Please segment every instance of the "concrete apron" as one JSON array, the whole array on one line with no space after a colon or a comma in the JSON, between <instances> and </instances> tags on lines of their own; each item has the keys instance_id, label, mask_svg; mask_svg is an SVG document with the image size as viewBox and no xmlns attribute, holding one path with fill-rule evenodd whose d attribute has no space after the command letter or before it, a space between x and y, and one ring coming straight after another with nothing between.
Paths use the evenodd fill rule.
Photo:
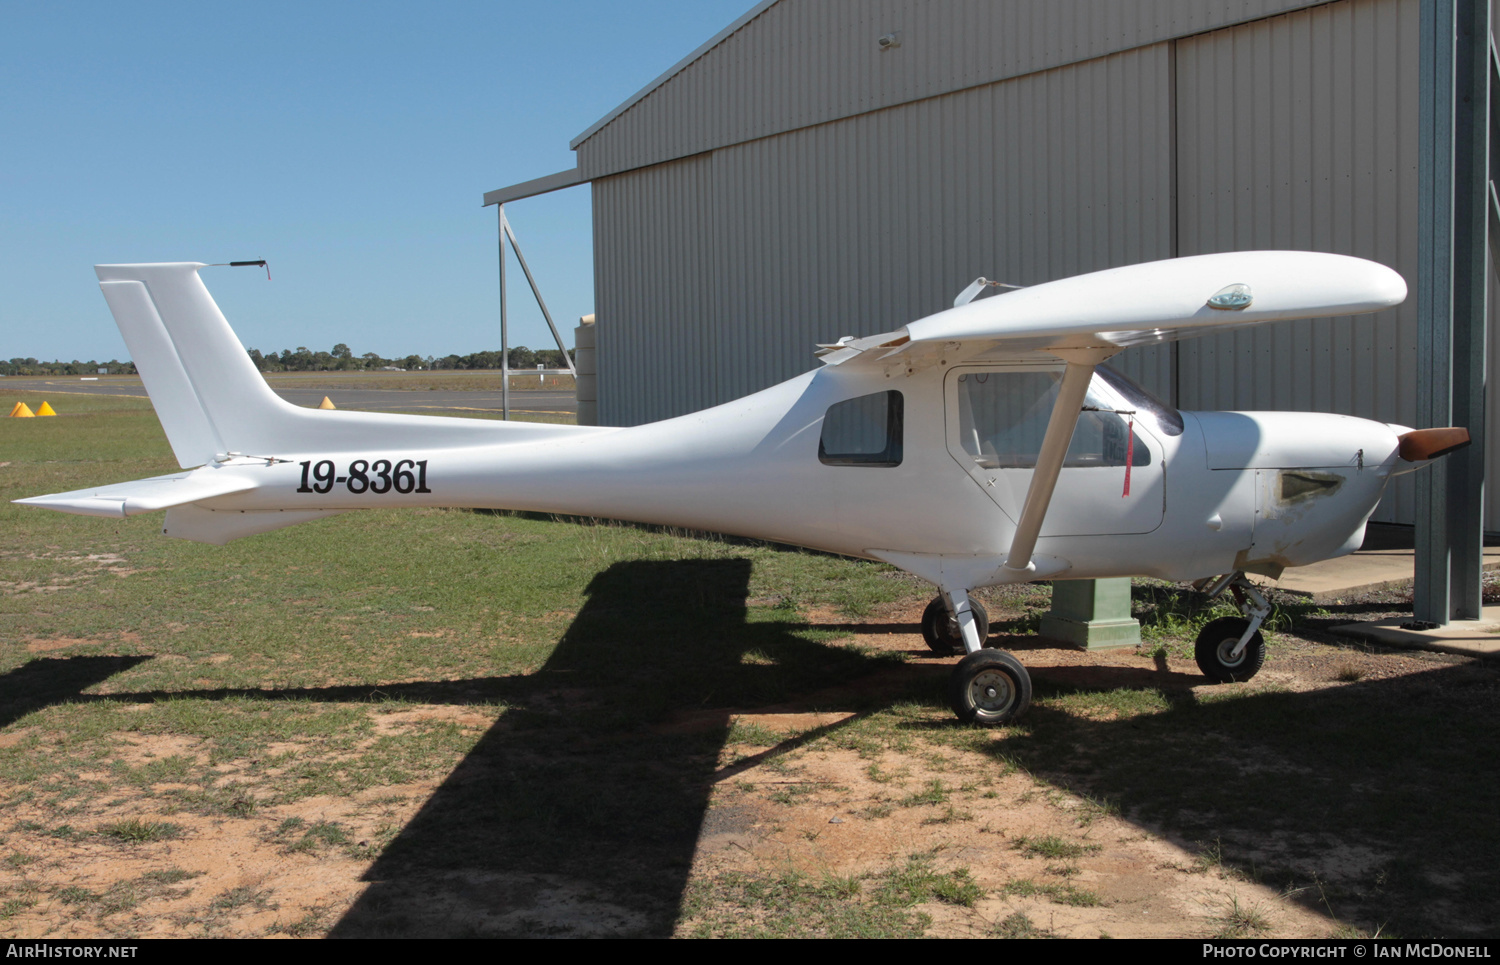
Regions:
<instances>
[{"instance_id":1,"label":"concrete apron","mask_svg":"<svg viewBox=\"0 0 1500 965\"><path fill-rule=\"evenodd\" d=\"M1408 616L1370 622L1345 624L1331 628L1332 633L1391 646L1428 650L1480 657L1500 657L1500 606L1482 607L1482 619L1453 621L1444 626L1428 630L1403 629L1402 624L1412 624L1413 618Z\"/></svg>"}]
</instances>

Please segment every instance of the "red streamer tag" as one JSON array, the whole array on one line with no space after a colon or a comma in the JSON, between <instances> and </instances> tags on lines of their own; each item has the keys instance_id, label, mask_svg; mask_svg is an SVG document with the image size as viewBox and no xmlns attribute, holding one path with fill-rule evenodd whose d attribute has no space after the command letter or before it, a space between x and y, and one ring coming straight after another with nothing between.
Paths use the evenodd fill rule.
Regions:
<instances>
[{"instance_id":1,"label":"red streamer tag","mask_svg":"<svg viewBox=\"0 0 1500 965\"><path fill-rule=\"evenodd\" d=\"M1122 498L1128 497L1130 493L1131 472L1133 460L1133 445L1134 441L1133 430L1133 416L1128 420L1127 435L1127 449L1125 467L1124 484Z\"/></svg>"}]
</instances>

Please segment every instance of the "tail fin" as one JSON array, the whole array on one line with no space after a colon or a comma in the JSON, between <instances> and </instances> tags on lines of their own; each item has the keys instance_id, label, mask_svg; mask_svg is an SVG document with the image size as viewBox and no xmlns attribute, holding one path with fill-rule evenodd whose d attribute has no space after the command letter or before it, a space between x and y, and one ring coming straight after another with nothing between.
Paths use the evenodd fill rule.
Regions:
<instances>
[{"instance_id":1,"label":"tail fin","mask_svg":"<svg viewBox=\"0 0 1500 965\"><path fill-rule=\"evenodd\" d=\"M266 385L197 274L200 263L96 266L102 290L150 395L176 457L184 468L205 464L245 443L230 443L238 428L232 419L224 426L217 425L213 414L273 410L284 404Z\"/></svg>"},{"instance_id":2,"label":"tail fin","mask_svg":"<svg viewBox=\"0 0 1500 965\"><path fill-rule=\"evenodd\" d=\"M374 413L310 410L287 403L270 390L198 275L201 262L95 266L100 284L178 460L184 468L206 464L235 453L263 456L315 451L330 452L403 444L434 448L490 442L519 441L579 431L579 427Z\"/></svg>"}]
</instances>

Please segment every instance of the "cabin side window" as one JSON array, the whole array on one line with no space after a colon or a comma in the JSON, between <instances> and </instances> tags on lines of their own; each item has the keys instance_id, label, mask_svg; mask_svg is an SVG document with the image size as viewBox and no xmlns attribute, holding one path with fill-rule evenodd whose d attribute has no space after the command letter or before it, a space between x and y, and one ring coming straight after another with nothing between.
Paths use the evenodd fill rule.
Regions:
<instances>
[{"instance_id":1,"label":"cabin side window","mask_svg":"<svg viewBox=\"0 0 1500 965\"><path fill-rule=\"evenodd\" d=\"M819 460L826 465L892 467L901 465L903 450L903 395L893 390L876 393L837 403L829 408L824 418L819 448Z\"/></svg>"},{"instance_id":2,"label":"cabin side window","mask_svg":"<svg viewBox=\"0 0 1500 965\"><path fill-rule=\"evenodd\" d=\"M1058 391L1060 371L967 372L958 377L960 433L964 449L981 468L1034 468ZM1115 404L1091 387L1064 461L1065 467L1109 467L1149 465L1152 457L1150 448L1136 439L1132 446L1129 418L1113 411Z\"/></svg>"}]
</instances>

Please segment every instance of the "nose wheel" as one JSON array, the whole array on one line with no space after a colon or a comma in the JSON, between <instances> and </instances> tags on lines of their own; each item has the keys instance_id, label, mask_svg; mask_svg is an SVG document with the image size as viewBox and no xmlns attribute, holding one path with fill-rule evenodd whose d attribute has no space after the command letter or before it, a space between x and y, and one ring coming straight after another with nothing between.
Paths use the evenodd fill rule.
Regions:
<instances>
[{"instance_id":1,"label":"nose wheel","mask_svg":"<svg viewBox=\"0 0 1500 965\"><path fill-rule=\"evenodd\" d=\"M1206 589L1208 599L1214 599L1226 589L1230 589L1247 618L1220 618L1208 623L1198 635L1195 645L1195 659L1201 671L1210 678L1225 683L1247 681L1261 669L1265 659L1265 643L1259 628L1272 611L1271 605L1255 586L1246 579L1243 572L1236 572L1211 581Z\"/></svg>"},{"instance_id":2,"label":"nose wheel","mask_svg":"<svg viewBox=\"0 0 1500 965\"><path fill-rule=\"evenodd\" d=\"M1200 669L1206 676L1224 683L1248 680L1260 670L1265 660L1264 638L1258 629L1250 634L1243 647L1238 646L1250 625L1250 621L1233 617L1214 620L1205 626L1197 638L1195 646L1195 658Z\"/></svg>"},{"instance_id":3,"label":"nose wheel","mask_svg":"<svg viewBox=\"0 0 1500 965\"><path fill-rule=\"evenodd\" d=\"M1020 661L1006 650L988 649L968 654L956 666L949 683L949 697L952 708L961 721L986 726L994 726L1008 723L1020 717L1029 706L1032 694L1032 684L1028 673Z\"/></svg>"}]
</instances>

